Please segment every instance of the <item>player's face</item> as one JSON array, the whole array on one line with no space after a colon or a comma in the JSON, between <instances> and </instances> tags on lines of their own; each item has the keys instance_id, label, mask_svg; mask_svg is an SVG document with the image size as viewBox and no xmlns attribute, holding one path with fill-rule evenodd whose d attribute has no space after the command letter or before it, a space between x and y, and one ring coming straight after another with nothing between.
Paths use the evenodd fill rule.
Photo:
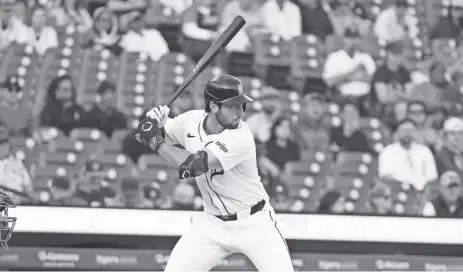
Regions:
<instances>
[{"instance_id":1,"label":"player's face","mask_svg":"<svg viewBox=\"0 0 463 272\"><path fill-rule=\"evenodd\" d=\"M219 108L220 107L215 107L217 112L216 114L216 118L219 124L223 127L227 129L236 129L238 126L242 118L243 114L243 105L241 104L221 104L223 105Z\"/></svg>"}]
</instances>

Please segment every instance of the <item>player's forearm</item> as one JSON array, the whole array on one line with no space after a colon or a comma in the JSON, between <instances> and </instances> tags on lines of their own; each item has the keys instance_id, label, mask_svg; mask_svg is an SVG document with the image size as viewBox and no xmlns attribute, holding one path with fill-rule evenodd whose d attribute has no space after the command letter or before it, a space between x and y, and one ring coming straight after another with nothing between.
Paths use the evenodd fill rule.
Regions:
<instances>
[{"instance_id":1,"label":"player's forearm","mask_svg":"<svg viewBox=\"0 0 463 272\"><path fill-rule=\"evenodd\" d=\"M163 143L158 149L158 153L165 159L169 166L170 166L176 169L179 169L182 163L185 162L188 157L188 156L192 154L186 150L175 147L167 143Z\"/></svg>"}]
</instances>

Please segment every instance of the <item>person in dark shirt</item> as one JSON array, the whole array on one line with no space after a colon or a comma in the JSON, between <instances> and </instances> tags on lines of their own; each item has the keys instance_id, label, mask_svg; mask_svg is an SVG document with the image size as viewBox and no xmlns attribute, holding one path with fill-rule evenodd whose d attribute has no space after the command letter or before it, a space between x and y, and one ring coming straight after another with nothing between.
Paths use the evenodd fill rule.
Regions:
<instances>
[{"instance_id":1,"label":"person in dark shirt","mask_svg":"<svg viewBox=\"0 0 463 272\"><path fill-rule=\"evenodd\" d=\"M463 199L461 195L461 179L457 172L452 171L448 171L443 173L439 180L439 195L434 199L426 203L423 207L422 216L442 217L446 217L463 218Z\"/></svg>"},{"instance_id":2,"label":"person in dark shirt","mask_svg":"<svg viewBox=\"0 0 463 272\"><path fill-rule=\"evenodd\" d=\"M429 36L430 40L438 39L440 38L457 39L461 37L461 30L463 27L463 18L462 14L463 10L461 6L457 6L451 5L449 8L449 13L445 16L440 16L437 22L431 29Z\"/></svg>"},{"instance_id":3,"label":"person in dark shirt","mask_svg":"<svg viewBox=\"0 0 463 272\"><path fill-rule=\"evenodd\" d=\"M333 144L338 148L335 149L346 151L373 152L373 150L368 141L368 139L364 132L360 128L360 115L358 107L356 103L352 101L346 101L342 106L342 122L340 126L333 126L331 129L331 135L330 137Z\"/></svg>"},{"instance_id":4,"label":"person in dark shirt","mask_svg":"<svg viewBox=\"0 0 463 272\"><path fill-rule=\"evenodd\" d=\"M296 3L300 9L301 13L301 25L303 34L311 34L319 37L324 40L327 36L333 34L334 32L332 23L319 0L299 0L294 2Z\"/></svg>"},{"instance_id":5,"label":"person in dark shirt","mask_svg":"<svg viewBox=\"0 0 463 272\"><path fill-rule=\"evenodd\" d=\"M117 109L116 98L116 86L111 82L107 81L103 81L99 86L97 91L99 98L95 104L88 113L85 122L84 120L85 126L93 128L99 129L106 133L109 138L115 130L120 129L127 129L127 120L126 116L122 112Z\"/></svg>"},{"instance_id":6,"label":"person in dark shirt","mask_svg":"<svg viewBox=\"0 0 463 272\"><path fill-rule=\"evenodd\" d=\"M86 111L76 102L76 90L71 78L69 75L63 75L52 80L47 93L46 103L41 113L40 119L42 126L46 126L55 127L63 131L64 135L69 135L72 129L83 126L83 120L85 120Z\"/></svg>"},{"instance_id":7,"label":"person in dark shirt","mask_svg":"<svg viewBox=\"0 0 463 272\"><path fill-rule=\"evenodd\" d=\"M339 192L334 190L326 192L319 201L319 204L317 209L317 213L324 214L341 214L345 212L344 206L346 201L344 196Z\"/></svg>"},{"instance_id":8,"label":"person in dark shirt","mask_svg":"<svg viewBox=\"0 0 463 272\"><path fill-rule=\"evenodd\" d=\"M292 134L291 127L291 122L289 118L285 117L281 117L276 120L271 129L271 136L269 140L265 145L268 159L272 162L281 170L284 169L285 164L290 161L296 161L300 160L300 151L296 142L291 139Z\"/></svg>"}]
</instances>

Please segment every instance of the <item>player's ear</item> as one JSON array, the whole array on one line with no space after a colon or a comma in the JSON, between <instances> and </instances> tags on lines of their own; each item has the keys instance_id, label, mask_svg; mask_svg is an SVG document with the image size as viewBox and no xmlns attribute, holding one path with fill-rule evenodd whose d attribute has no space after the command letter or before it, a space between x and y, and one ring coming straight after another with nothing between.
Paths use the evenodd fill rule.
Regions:
<instances>
[{"instance_id":1,"label":"player's ear","mask_svg":"<svg viewBox=\"0 0 463 272\"><path fill-rule=\"evenodd\" d=\"M211 101L209 105L210 105L211 112L216 113L218 113L219 109L219 108L218 104L215 103Z\"/></svg>"}]
</instances>

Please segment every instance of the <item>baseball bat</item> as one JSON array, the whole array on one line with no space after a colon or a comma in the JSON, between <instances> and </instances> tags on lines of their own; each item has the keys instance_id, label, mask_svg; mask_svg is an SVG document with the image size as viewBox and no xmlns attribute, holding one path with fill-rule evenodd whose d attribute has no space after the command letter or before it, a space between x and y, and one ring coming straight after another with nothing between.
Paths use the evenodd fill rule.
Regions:
<instances>
[{"instance_id":1,"label":"baseball bat","mask_svg":"<svg viewBox=\"0 0 463 272\"><path fill-rule=\"evenodd\" d=\"M241 16L237 16L222 34L218 38L208 49L184 81L176 90L173 94L168 101L167 106L171 107L171 105L183 91L187 88L212 61L228 44L246 23L245 19Z\"/></svg>"}]
</instances>

